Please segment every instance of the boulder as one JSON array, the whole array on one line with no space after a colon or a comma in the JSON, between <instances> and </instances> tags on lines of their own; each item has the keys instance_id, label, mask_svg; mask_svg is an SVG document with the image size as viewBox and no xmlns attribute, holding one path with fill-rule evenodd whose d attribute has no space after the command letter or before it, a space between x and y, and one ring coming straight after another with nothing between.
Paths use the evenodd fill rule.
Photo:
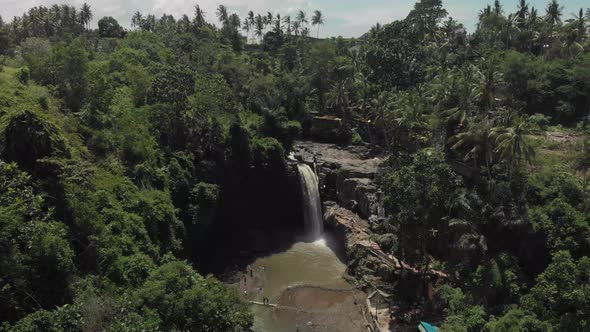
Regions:
<instances>
[{"instance_id":1,"label":"boulder","mask_svg":"<svg viewBox=\"0 0 590 332\"><path fill-rule=\"evenodd\" d=\"M354 211L364 218L368 218L372 215L376 215L378 211L378 203L376 194L378 190L371 179L365 178L349 178L338 176L337 189L338 200L341 205Z\"/></svg>"}]
</instances>

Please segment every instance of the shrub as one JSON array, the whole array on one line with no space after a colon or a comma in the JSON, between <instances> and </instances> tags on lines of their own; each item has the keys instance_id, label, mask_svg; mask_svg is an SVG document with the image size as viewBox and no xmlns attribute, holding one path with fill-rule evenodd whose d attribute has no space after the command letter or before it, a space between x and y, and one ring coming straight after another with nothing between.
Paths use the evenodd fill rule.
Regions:
<instances>
[{"instance_id":1,"label":"shrub","mask_svg":"<svg viewBox=\"0 0 590 332\"><path fill-rule=\"evenodd\" d=\"M28 84L28 82L30 78L30 72L28 68L28 67L25 66L18 71L17 76L18 79L21 84Z\"/></svg>"}]
</instances>

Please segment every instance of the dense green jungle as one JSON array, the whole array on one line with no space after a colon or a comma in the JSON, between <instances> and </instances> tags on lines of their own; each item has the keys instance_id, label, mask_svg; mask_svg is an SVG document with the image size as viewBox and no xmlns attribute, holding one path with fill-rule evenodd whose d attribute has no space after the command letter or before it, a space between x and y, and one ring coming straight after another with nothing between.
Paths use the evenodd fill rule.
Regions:
<instances>
[{"instance_id":1,"label":"dense green jungle","mask_svg":"<svg viewBox=\"0 0 590 332\"><path fill-rule=\"evenodd\" d=\"M424 320L445 332L509 332L590 331L590 8L581 8L571 15L555 0L538 9L521 0L513 13L498 0L471 14L479 20L473 32L448 15L441 0L418 0L405 19L377 24L359 38L317 38L331 13L295 11L295 15L250 12L242 17L224 5L207 14L198 6L182 17L136 12L127 28L112 17L95 18L90 6L51 5L34 7L11 20L0 17L0 331L261 331L265 314L296 331L413 331ZM269 289L273 264L282 270L277 254L314 245L320 259L334 259L333 269L316 276L324 279L331 270L345 278L347 310L327 290L292 289L259 297L251 289ZM325 232L336 253L322 251L325 245L294 238L308 230L308 220ZM389 304L385 316L373 315L368 295L382 294ZM279 306L300 308L303 312L286 317ZM332 309L305 310L329 303ZM385 319L390 328L378 326Z\"/></svg>"}]
</instances>

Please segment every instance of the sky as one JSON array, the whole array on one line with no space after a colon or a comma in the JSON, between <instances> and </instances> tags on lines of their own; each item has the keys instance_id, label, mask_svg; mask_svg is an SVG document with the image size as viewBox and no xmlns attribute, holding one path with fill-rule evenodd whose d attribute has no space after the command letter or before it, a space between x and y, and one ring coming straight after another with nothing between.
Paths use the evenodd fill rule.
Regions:
<instances>
[{"instance_id":1,"label":"sky","mask_svg":"<svg viewBox=\"0 0 590 332\"><path fill-rule=\"evenodd\" d=\"M220 3L227 6L231 12L237 12L242 18L250 10L262 14L268 12L279 13L283 16L289 14L293 16L299 10L304 10L310 18L314 10L320 10L325 18L325 25L320 28L320 37L342 36L347 37L358 37L365 33L377 22L382 24L405 18L414 5L415 0L55 0L0 0L0 14L6 22L16 15L20 15L30 8L39 5L49 6L55 3L73 5L79 7L85 2L89 4L94 14L93 25L95 26L98 19L104 16L113 16L122 26L129 27L132 14L138 10L144 14L152 13L159 17L164 13L180 17L183 13L192 17L194 5L198 3L206 14L206 18L209 22L216 23L215 10ZM443 5L447 10L450 16L464 24L469 32L473 32L477 19L477 13L488 4L492 4L494 0L443 0ZM559 0L560 4L564 7L564 19L569 18L582 7L586 8L590 7L590 0ZM539 13L543 13L548 0L528 0L529 4L539 9ZM506 11L515 11L518 0L502 1ZM313 28L312 35L317 33Z\"/></svg>"}]
</instances>

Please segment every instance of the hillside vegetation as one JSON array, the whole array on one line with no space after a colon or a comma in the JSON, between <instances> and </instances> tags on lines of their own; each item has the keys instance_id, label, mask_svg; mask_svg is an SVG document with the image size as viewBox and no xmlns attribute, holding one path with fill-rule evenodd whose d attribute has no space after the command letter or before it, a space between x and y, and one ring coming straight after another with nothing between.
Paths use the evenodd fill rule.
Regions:
<instances>
[{"instance_id":1,"label":"hillside vegetation","mask_svg":"<svg viewBox=\"0 0 590 332\"><path fill-rule=\"evenodd\" d=\"M297 138L316 139L342 145L368 145L388 158L378 182L384 195L386 218L372 225L382 249L425 271L434 266L450 276L431 298L425 289L397 289L389 284L400 301L425 304L432 317L440 317L442 331L586 331L590 329L590 234L588 117L590 110L590 10L582 9L570 18L556 0L549 1L546 8L534 8L521 0L516 13L507 12L498 0L479 11L477 29L469 35L461 24L448 16L440 0L419 0L405 19L376 25L362 39L310 38L325 23L323 13L288 15L250 13L241 18L223 5L206 17L200 8L181 17L134 14L130 31L109 16L98 20L98 29L90 29L91 7L38 6L10 22L0 21L0 320L5 331L220 331L249 330L254 318L237 293L210 275L231 252L241 249L244 231L300 224L293 200L287 156ZM316 125L319 118L333 124L319 133Z\"/></svg>"}]
</instances>

